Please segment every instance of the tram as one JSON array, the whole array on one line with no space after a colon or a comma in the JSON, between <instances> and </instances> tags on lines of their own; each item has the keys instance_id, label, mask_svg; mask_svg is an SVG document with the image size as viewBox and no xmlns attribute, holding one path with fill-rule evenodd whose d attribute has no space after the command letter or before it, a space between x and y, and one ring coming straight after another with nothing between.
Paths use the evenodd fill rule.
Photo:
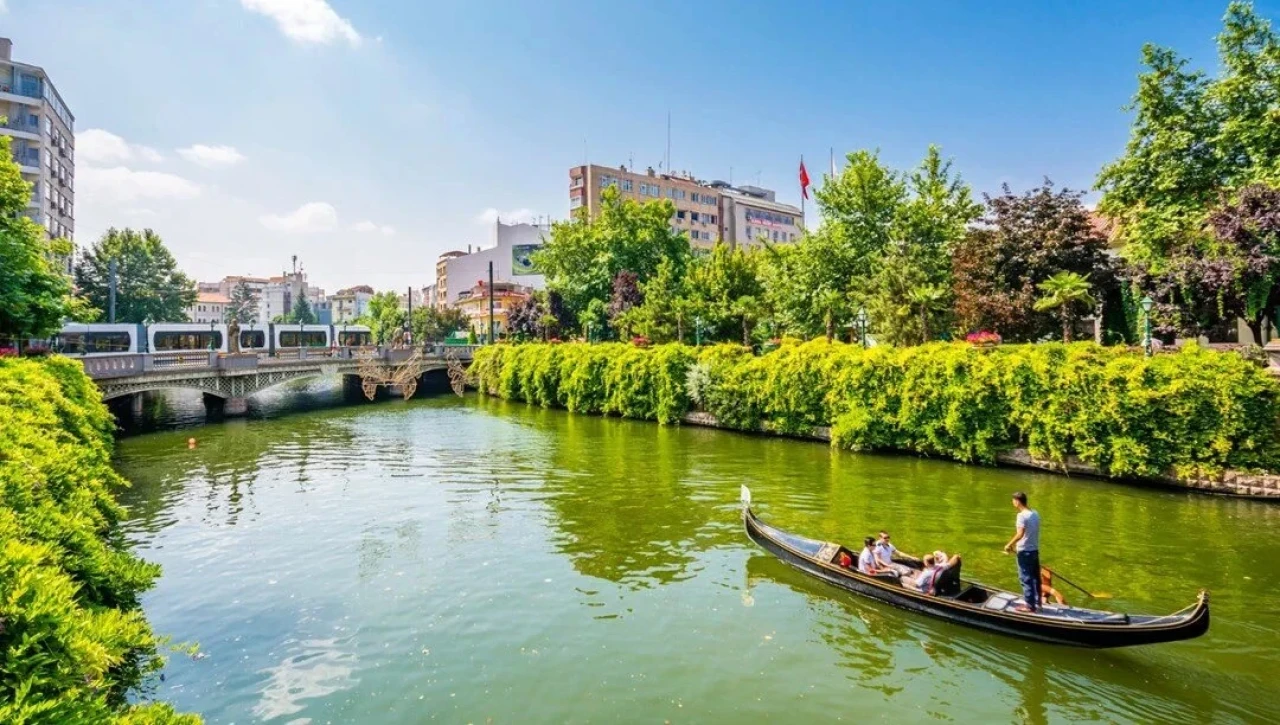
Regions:
<instances>
[{"instance_id":1,"label":"tram","mask_svg":"<svg viewBox=\"0 0 1280 725\"><path fill-rule=\"evenodd\" d=\"M82 357L135 353L153 353L206 350L225 353L229 351L228 326L224 324L178 323L129 324L97 323L67 323L51 341L50 350L67 356ZM274 356L276 351L304 348L359 347L372 345L372 331L365 325L304 325L280 323L270 323L262 325L243 325L239 332L239 350Z\"/></svg>"}]
</instances>

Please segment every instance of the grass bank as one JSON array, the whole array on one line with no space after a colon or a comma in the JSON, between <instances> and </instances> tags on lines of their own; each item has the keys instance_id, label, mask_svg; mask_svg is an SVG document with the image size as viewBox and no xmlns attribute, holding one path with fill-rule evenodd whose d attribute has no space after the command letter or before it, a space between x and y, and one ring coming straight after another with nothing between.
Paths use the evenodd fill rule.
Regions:
<instances>
[{"instance_id":1,"label":"grass bank","mask_svg":"<svg viewBox=\"0 0 1280 725\"><path fill-rule=\"evenodd\" d=\"M127 697L164 663L158 653L160 643L139 608L139 597L159 576L159 568L132 555L117 527L122 511L111 496L111 487L125 484L111 466L113 420L78 362L56 357L45 359L0 359L0 723L195 723L198 717L177 714L163 703L130 704Z\"/></svg>"},{"instance_id":2,"label":"grass bank","mask_svg":"<svg viewBox=\"0 0 1280 725\"><path fill-rule=\"evenodd\" d=\"M621 343L495 345L478 350L469 374L474 385L486 393L549 407L670 423L697 409L712 414L721 427L804 435L829 427L832 446L854 450L906 451L994 465L1003 452L1024 448L1037 458L1063 462L1074 457L1110 477L1192 479L1221 476L1227 471L1274 471L1280 468L1280 382L1237 355L1188 346L1179 353L1152 357L1089 343L1004 346L986 350L964 343L939 343L907 348L872 348L819 341L790 341L763 356L734 345L694 348L677 344L643 348Z\"/></svg>"}]
</instances>

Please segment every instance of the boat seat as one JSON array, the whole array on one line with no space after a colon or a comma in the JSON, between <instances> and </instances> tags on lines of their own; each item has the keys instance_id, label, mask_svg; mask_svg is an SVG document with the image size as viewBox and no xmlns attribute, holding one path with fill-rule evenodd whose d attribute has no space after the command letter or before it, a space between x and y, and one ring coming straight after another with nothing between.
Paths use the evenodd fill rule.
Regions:
<instances>
[{"instance_id":1,"label":"boat seat","mask_svg":"<svg viewBox=\"0 0 1280 725\"><path fill-rule=\"evenodd\" d=\"M961 593L961 582L960 575L963 561L957 558L956 564L946 569L939 574L935 583L935 592L937 596L950 597L955 597Z\"/></svg>"},{"instance_id":2,"label":"boat seat","mask_svg":"<svg viewBox=\"0 0 1280 725\"><path fill-rule=\"evenodd\" d=\"M1005 610L1012 604L1018 601L1021 601L1021 597L1011 594L1003 592L996 592L985 602L983 606L988 609L999 611Z\"/></svg>"}]
</instances>

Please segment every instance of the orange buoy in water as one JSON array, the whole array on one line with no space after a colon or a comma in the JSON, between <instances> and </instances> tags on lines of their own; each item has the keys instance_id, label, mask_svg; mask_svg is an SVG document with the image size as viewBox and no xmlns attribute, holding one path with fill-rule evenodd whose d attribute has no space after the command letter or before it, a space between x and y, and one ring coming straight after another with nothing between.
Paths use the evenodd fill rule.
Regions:
<instances>
[{"instance_id":1,"label":"orange buoy in water","mask_svg":"<svg viewBox=\"0 0 1280 725\"><path fill-rule=\"evenodd\" d=\"M188 448L193 450L196 446L196 438L192 437L188 439Z\"/></svg>"}]
</instances>

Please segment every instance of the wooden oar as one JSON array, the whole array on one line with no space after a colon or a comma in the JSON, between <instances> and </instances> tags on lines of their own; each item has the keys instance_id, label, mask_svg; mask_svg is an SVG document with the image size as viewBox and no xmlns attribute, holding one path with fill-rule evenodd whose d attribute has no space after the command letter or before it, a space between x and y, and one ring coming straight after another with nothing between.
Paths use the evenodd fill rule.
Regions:
<instances>
[{"instance_id":1,"label":"wooden oar","mask_svg":"<svg viewBox=\"0 0 1280 725\"><path fill-rule=\"evenodd\" d=\"M1047 567L1041 567L1050 572L1050 576L1060 579L1091 598L1098 599L1109 599L1114 597L1110 593L1104 592L1094 593L1080 586L1058 572Z\"/></svg>"}]
</instances>

